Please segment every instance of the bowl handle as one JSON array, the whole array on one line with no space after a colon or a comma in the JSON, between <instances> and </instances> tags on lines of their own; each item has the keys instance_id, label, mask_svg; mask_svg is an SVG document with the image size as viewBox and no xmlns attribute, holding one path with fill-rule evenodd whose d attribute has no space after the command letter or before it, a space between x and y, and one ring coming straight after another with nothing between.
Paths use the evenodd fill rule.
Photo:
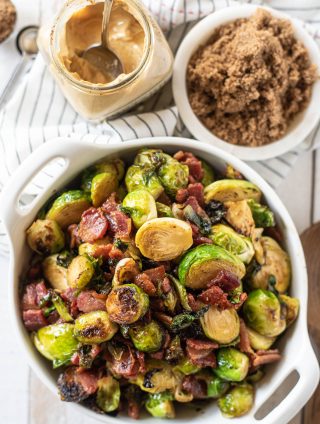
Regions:
<instances>
[{"instance_id":1,"label":"bowl handle","mask_svg":"<svg viewBox=\"0 0 320 424\"><path fill-rule=\"evenodd\" d=\"M58 176L54 177L46 188L42 191L32 203L32 209L37 204L41 207L41 203L50 190L56 186L66 171L72 175L72 170L76 171L80 165L86 166L86 165L93 155L91 154L98 149L105 149L105 145L99 145L86 142L81 142L69 139L61 139L57 138L41 146L25 159L22 163L12 175L5 186L0 195L0 217L6 229L9 236L18 220L29 213L29 208L25 210L18 206L18 200L26 186L49 162L56 158L60 158L64 159L64 166ZM73 163L75 158L77 163Z\"/></svg>"},{"instance_id":2,"label":"bowl handle","mask_svg":"<svg viewBox=\"0 0 320 424\"><path fill-rule=\"evenodd\" d=\"M299 373L299 379L296 384L283 400L264 418L260 420L255 420L256 423L265 424L286 423L296 415L300 411L310 398L318 385L319 381L319 364L312 347L309 339L305 338L299 346L297 346L298 359L296 363L292 368L292 371L295 370ZM305 346L301 349L300 351L301 346Z\"/></svg>"}]
</instances>

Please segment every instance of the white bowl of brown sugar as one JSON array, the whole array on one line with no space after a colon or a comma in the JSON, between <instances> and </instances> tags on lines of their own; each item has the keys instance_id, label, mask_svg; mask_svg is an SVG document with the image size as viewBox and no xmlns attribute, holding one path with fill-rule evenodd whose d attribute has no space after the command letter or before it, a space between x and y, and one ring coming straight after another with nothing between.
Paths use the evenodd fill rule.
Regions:
<instances>
[{"instance_id":1,"label":"white bowl of brown sugar","mask_svg":"<svg viewBox=\"0 0 320 424\"><path fill-rule=\"evenodd\" d=\"M174 98L183 122L196 139L210 142L244 160L262 160L281 155L302 143L315 127L320 118L320 50L312 37L305 29L302 22L270 8L251 5L242 5L223 9L208 16L195 25L182 42L175 59L173 79L173 90Z\"/></svg>"}]
</instances>

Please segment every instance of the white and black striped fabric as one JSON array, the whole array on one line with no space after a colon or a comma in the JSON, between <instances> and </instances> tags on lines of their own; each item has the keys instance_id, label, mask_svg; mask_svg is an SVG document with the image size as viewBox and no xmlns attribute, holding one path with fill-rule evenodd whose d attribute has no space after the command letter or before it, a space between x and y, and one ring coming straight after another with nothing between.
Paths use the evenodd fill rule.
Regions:
<instances>
[{"instance_id":1,"label":"white and black striped fabric","mask_svg":"<svg viewBox=\"0 0 320 424\"><path fill-rule=\"evenodd\" d=\"M170 82L159 92L150 99L125 116L93 126L81 118L66 101L39 54L13 96L4 109L0 111L0 189L24 159L43 143L55 137L66 136L78 139L84 139L97 143L120 143L130 139L151 136L164 136L169 135L190 136L178 116L177 110L173 103ZM231 0L142 0L153 14L165 32L171 48L175 53L186 34L199 19L222 8L241 3L265 4L283 11L304 20L315 39L320 43L320 0L277 0L255 1L245 0L236 2ZM21 0L15 0L19 16L17 29L32 24L40 24L46 20L46 15L53 16L62 0L33 0L32 3ZM293 151L273 159L250 163L274 188L285 178L297 158L299 151ZM7 70L12 71L18 60L18 54L14 52L14 36L9 41L0 47L0 89L5 85ZM35 194L44 187L52 174L46 170L47 175L42 175L29 187L30 195ZM309 138L310 148L320 144L319 125ZM5 234L0 222L0 254L7 252Z\"/></svg>"}]
</instances>

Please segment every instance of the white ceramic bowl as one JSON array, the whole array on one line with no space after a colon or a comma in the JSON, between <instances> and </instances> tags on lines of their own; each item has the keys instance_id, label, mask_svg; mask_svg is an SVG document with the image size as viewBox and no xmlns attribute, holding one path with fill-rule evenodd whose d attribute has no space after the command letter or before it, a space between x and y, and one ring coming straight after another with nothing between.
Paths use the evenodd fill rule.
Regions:
<instances>
[{"instance_id":1,"label":"white ceramic bowl","mask_svg":"<svg viewBox=\"0 0 320 424\"><path fill-rule=\"evenodd\" d=\"M216 136L204 126L194 113L188 99L186 81L186 70L191 57L198 48L206 43L216 28L235 19L249 17L261 6L249 5L236 6L228 7L211 14L196 24L183 40L176 55L172 83L174 99L183 122L191 133L196 139L209 142L218 147L235 155L239 158L245 160L262 160L278 156L294 148L304 141L314 128L320 118L320 109L319 105L320 93L320 80L315 81L310 102L305 110L293 122L285 136L277 141L261 147L250 147L233 145L224 141ZM320 72L320 51L314 40L303 27L302 22L268 7L263 7L276 17L291 20L297 39L302 41L309 53L312 63L316 64Z\"/></svg>"},{"instance_id":2,"label":"white ceramic bowl","mask_svg":"<svg viewBox=\"0 0 320 424\"><path fill-rule=\"evenodd\" d=\"M246 178L259 186L267 202L275 213L277 221L283 231L286 247L292 260L293 277L291 291L292 295L300 299L301 309L297 320L281 339L279 345L284 358L277 364L268 366L266 377L257 386L254 409L243 418L233 419L233 423L285 424L303 407L317 386L319 378L318 364L311 346L307 329L307 275L303 251L297 231L286 209L279 198L266 182L253 170L237 158L209 144L202 143L192 144L189 139L162 138L148 138L116 145L99 145L70 141L70 139L54 140L43 145L25 160L4 189L0 198L1 211L0 216L4 223L10 238L10 260L8 284L9 291L10 313L16 337L20 343L20 347L31 367L52 392L57 394L56 380L58 372L52 370L50 362L46 360L36 351L22 322L19 301L19 278L28 261L30 253L24 237L25 231L32 222L41 206L57 190L61 189L86 167L105 156L119 156L128 161L132 160L138 149L142 147L160 147L171 153L181 149L190 151L207 161L216 168L222 170L228 162L241 172ZM64 159L64 165L42 193L28 206L21 209L18 201L21 193L25 186L44 166L57 157ZM201 414L183 406L175 422L183 424L189 424L192 418L199 424L230 424L230 420L222 417L215 403L211 401ZM299 380L292 390L276 408L260 421L254 416L269 397L295 369L299 375ZM79 405L74 406L92 417L107 423L116 424L122 421L127 422L133 421L126 417L101 416ZM163 424L163 420L147 417L142 419L145 424Z\"/></svg>"}]
</instances>

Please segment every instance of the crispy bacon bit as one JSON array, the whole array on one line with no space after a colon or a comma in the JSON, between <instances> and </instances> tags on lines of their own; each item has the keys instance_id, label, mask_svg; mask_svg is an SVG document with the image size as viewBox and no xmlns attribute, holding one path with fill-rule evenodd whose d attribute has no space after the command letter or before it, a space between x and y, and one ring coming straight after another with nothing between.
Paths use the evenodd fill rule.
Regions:
<instances>
[{"instance_id":1,"label":"crispy bacon bit","mask_svg":"<svg viewBox=\"0 0 320 424\"><path fill-rule=\"evenodd\" d=\"M27 274L27 279L30 281L32 281L40 279L42 274L42 266L41 262L37 262L39 263L34 264L28 269Z\"/></svg>"},{"instance_id":2,"label":"crispy bacon bit","mask_svg":"<svg viewBox=\"0 0 320 424\"><path fill-rule=\"evenodd\" d=\"M144 274L148 274L147 275L153 283L156 283L163 280L164 279L166 270L164 265L162 265L155 268L151 268L147 270L144 271Z\"/></svg>"},{"instance_id":3,"label":"crispy bacon bit","mask_svg":"<svg viewBox=\"0 0 320 424\"><path fill-rule=\"evenodd\" d=\"M168 292L172 291L172 286L171 288L170 279L169 281L168 277L165 277L162 282L161 285L162 292L165 294L170 293Z\"/></svg>"},{"instance_id":4,"label":"crispy bacon bit","mask_svg":"<svg viewBox=\"0 0 320 424\"><path fill-rule=\"evenodd\" d=\"M78 224L71 224L70 226L69 224L67 231L69 235L69 243L70 249L76 249L81 243L81 241L78 230Z\"/></svg>"},{"instance_id":5,"label":"crispy bacon bit","mask_svg":"<svg viewBox=\"0 0 320 424\"><path fill-rule=\"evenodd\" d=\"M94 251L92 255L94 258L98 258L102 257L104 261L105 260L109 259L110 253L113 248L113 244L109 243L106 244L96 245Z\"/></svg>"},{"instance_id":6,"label":"crispy bacon bit","mask_svg":"<svg viewBox=\"0 0 320 424\"><path fill-rule=\"evenodd\" d=\"M110 259L116 263L120 261L120 260L124 258L124 253L119 249L114 246L112 246L112 248L109 253L109 259Z\"/></svg>"},{"instance_id":7,"label":"crispy bacon bit","mask_svg":"<svg viewBox=\"0 0 320 424\"><path fill-rule=\"evenodd\" d=\"M161 360L164 358L164 349L162 349L157 352L151 353L149 353L149 355L152 359Z\"/></svg>"},{"instance_id":8,"label":"crispy bacon bit","mask_svg":"<svg viewBox=\"0 0 320 424\"><path fill-rule=\"evenodd\" d=\"M85 291L81 292L77 298L77 306L80 311L86 313L94 311L103 310L101 311L106 310L106 300L107 296L103 294L100 294L93 290L87 290L89 291Z\"/></svg>"},{"instance_id":9,"label":"crispy bacon bit","mask_svg":"<svg viewBox=\"0 0 320 424\"><path fill-rule=\"evenodd\" d=\"M153 311L159 311L161 312L165 310L165 306L163 300L159 298L152 298L154 299L150 299L150 304L152 312Z\"/></svg>"},{"instance_id":10,"label":"crispy bacon bit","mask_svg":"<svg viewBox=\"0 0 320 424\"><path fill-rule=\"evenodd\" d=\"M165 314L161 312L154 312L154 315L157 319L158 320L163 323L170 326L172 323L173 319L172 317Z\"/></svg>"},{"instance_id":11,"label":"crispy bacon bit","mask_svg":"<svg viewBox=\"0 0 320 424\"><path fill-rule=\"evenodd\" d=\"M246 300L248 296L247 293L244 292L240 294L240 299L238 303L234 303L233 306L235 310L236 310L240 309L243 304Z\"/></svg>"},{"instance_id":12,"label":"crispy bacon bit","mask_svg":"<svg viewBox=\"0 0 320 424\"><path fill-rule=\"evenodd\" d=\"M194 399L203 399L207 397L207 386L205 381L198 379L193 375L189 375L184 377L182 383L182 389L187 393L192 394Z\"/></svg>"},{"instance_id":13,"label":"crispy bacon bit","mask_svg":"<svg viewBox=\"0 0 320 424\"><path fill-rule=\"evenodd\" d=\"M31 331L35 331L49 324L48 323L45 317L42 310L30 309L28 310L24 310L22 314L24 324L27 330Z\"/></svg>"},{"instance_id":14,"label":"crispy bacon bit","mask_svg":"<svg viewBox=\"0 0 320 424\"><path fill-rule=\"evenodd\" d=\"M245 324L243 320L244 319L240 319L240 337L239 348L241 352L246 353L252 354L253 352L252 348L251 347L248 332Z\"/></svg>"},{"instance_id":15,"label":"crispy bacon bit","mask_svg":"<svg viewBox=\"0 0 320 424\"><path fill-rule=\"evenodd\" d=\"M190 306L193 312L197 312L203 307L203 303L195 299L193 295L190 293L187 294L188 300L189 306Z\"/></svg>"},{"instance_id":16,"label":"crispy bacon bit","mask_svg":"<svg viewBox=\"0 0 320 424\"><path fill-rule=\"evenodd\" d=\"M164 204L168 206L171 206L172 203L170 199L164 191L163 191L157 199L157 202Z\"/></svg>"},{"instance_id":17,"label":"crispy bacon bit","mask_svg":"<svg viewBox=\"0 0 320 424\"><path fill-rule=\"evenodd\" d=\"M196 225L191 222L189 222L190 225L192 229L192 233L193 241L194 245L207 244L212 244L213 242L212 240L206 237L202 236L199 229Z\"/></svg>"},{"instance_id":18,"label":"crispy bacon bit","mask_svg":"<svg viewBox=\"0 0 320 424\"><path fill-rule=\"evenodd\" d=\"M268 236L274 238L277 242L281 244L283 241L283 235L281 230L278 225L274 227L269 227L265 228L264 232L266 236Z\"/></svg>"},{"instance_id":19,"label":"crispy bacon bit","mask_svg":"<svg viewBox=\"0 0 320 424\"><path fill-rule=\"evenodd\" d=\"M131 232L132 227L132 223L131 219L124 213L119 209L119 205L116 199L116 193L112 193L109 197L103 204L101 208L106 215L106 217L109 223L111 232L112 232L114 237L122 240L123 241L129 241L129 237Z\"/></svg>"},{"instance_id":20,"label":"crispy bacon bit","mask_svg":"<svg viewBox=\"0 0 320 424\"><path fill-rule=\"evenodd\" d=\"M116 358L111 355L111 360L109 366L110 370L117 375L126 378L130 378L134 377L138 374L140 367L140 363L136 356L134 350L129 346L123 346L122 351L119 358Z\"/></svg>"},{"instance_id":21,"label":"crispy bacon bit","mask_svg":"<svg viewBox=\"0 0 320 424\"><path fill-rule=\"evenodd\" d=\"M195 198L200 206L200 207L204 207L204 189L202 184L200 183L196 183L192 184L189 184L187 188L188 196L193 197Z\"/></svg>"},{"instance_id":22,"label":"crispy bacon bit","mask_svg":"<svg viewBox=\"0 0 320 424\"><path fill-rule=\"evenodd\" d=\"M213 350L218 348L220 346L213 342L194 339L187 339L186 344L186 352L188 356L192 363L201 367L207 367L205 366L216 367L216 359Z\"/></svg>"},{"instance_id":23,"label":"crispy bacon bit","mask_svg":"<svg viewBox=\"0 0 320 424\"><path fill-rule=\"evenodd\" d=\"M138 420L140 417L140 407L139 403L135 401L130 399L129 401L128 399L128 410L127 412L129 417L133 419Z\"/></svg>"},{"instance_id":24,"label":"crispy bacon bit","mask_svg":"<svg viewBox=\"0 0 320 424\"><path fill-rule=\"evenodd\" d=\"M150 296L155 296L157 292L155 285L153 283L149 277L146 273L142 273L135 276L134 283L141 288L144 292Z\"/></svg>"},{"instance_id":25,"label":"crispy bacon bit","mask_svg":"<svg viewBox=\"0 0 320 424\"><path fill-rule=\"evenodd\" d=\"M70 312L73 318L75 318L78 314L79 312L77 304L77 289L69 288L64 291L61 294L62 299L68 302Z\"/></svg>"},{"instance_id":26,"label":"crispy bacon bit","mask_svg":"<svg viewBox=\"0 0 320 424\"><path fill-rule=\"evenodd\" d=\"M214 285L220 287L222 290L227 292L235 289L240 286L240 282L236 275L235 275L229 271L225 270L220 270L215 278L208 283L207 287L211 287Z\"/></svg>"},{"instance_id":27,"label":"crispy bacon bit","mask_svg":"<svg viewBox=\"0 0 320 424\"><path fill-rule=\"evenodd\" d=\"M40 307L39 305L44 296L48 295L48 291L43 280L41 282L28 284L25 288L25 291L23 295L21 304L22 310L37 309L41 308Z\"/></svg>"},{"instance_id":28,"label":"crispy bacon bit","mask_svg":"<svg viewBox=\"0 0 320 424\"><path fill-rule=\"evenodd\" d=\"M108 222L102 210L92 207L83 212L79 226L78 232L81 240L85 242L92 243L99 239L103 238L108 228Z\"/></svg>"},{"instance_id":29,"label":"crispy bacon bit","mask_svg":"<svg viewBox=\"0 0 320 424\"><path fill-rule=\"evenodd\" d=\"M213 305L215 305L222 309L226 309L234 306L232 304L228 299L227 296L220 287L216 286L213 286L208 289L204 291L198 296L198 300L206 304Z\"/></svg>"},{"instance_id":30,"label":"crispy bacon bit","mask_svg":"<svg viewBox=\"0 0 320 424\"><path fill-rule=\"evenodd\" d=\"M275 362L281 359L281 356L277 348L272 350L260 350L256 352L255 351L254 357L252 361L252 366L255 367Z\"/></svg>"},{"instance_id":31,"label":"crispy bacon bit","mask_svg":"<svg viewBox=\"0 0 320 424\"><path fill-rule=\"evenodd\" d=\"M117 200L117 196L115 192L111 194L103 204L102 207L101 207L104 213L108 214L114 211L118 210L119 204Z\"/></svg>"},{"instance_id":32,"label":"crispy bacon bit","mask_svg":"<svg viewBox=\"0 0 320 424\"><path fill-rule=\"evenodd\" d=\"M179 189L178 188L175 199L177 203L182 204L180 203L185 203L189 195L188 190L183 188Z\"/></svg>"},{"instance_id":33,"label":"crispy bacon bit","mask_svg":"<svg viewBox=\"0 0 320 424\"><path fill-rule=\"evenodd\" d=\"M69 367L59 376L57 384L60 394L62 400L69 402L80 402L96 392L98 385L97 387L98 378L93 372L75 367Z\"/></svg>"},{"instance_id":34,"label":"crispy bacon bit","mask_svg":"<svg viewBox=\"0 0 320 424\"><path fill-rule=\"evenodd\" d=\"M188 152L178 151L174 156L175 159L184 164L188 166L189 170L190 176L194 178L191 178L196 181L201 181L204 175L204 170L203 172L201 161L195 157L192 153Z\"/></svg>"}]
</instances>

